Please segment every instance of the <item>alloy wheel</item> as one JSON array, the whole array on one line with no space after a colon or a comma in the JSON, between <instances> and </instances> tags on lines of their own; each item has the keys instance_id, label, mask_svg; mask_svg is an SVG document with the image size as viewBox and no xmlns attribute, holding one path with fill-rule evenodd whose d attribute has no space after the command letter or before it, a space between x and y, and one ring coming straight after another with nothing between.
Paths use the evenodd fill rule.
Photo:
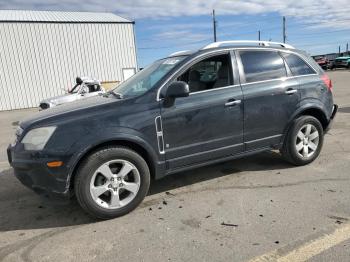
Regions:
<instances>
[{"instance_id":1,"label":"alloy wheel","mask_svg":"<svg viewBox=\"0 0 350 262\"><path fill-rule=\"evenodd\" d=\"M319 133L316 127L312 124L305 124L298 131L295 143L295 147L298 154L300 156L303 158L310 158L316 151L318 147L319 143Z\"/></svg>"},{"instance_id":2,"label":"alloy wheel","mask_svg":"<svg viewBox=\"0 0 350 262\"><path fill-rule=\"evenodd\" d=\"M90 183L90 193L93 200L100 206L107 209L119 209L129 204L136 196L140 188L141 181L139 172L135 165L128 161L120 159L116 160L113 160L106 162L96 169Z\"/></svg>"}]
</instances>

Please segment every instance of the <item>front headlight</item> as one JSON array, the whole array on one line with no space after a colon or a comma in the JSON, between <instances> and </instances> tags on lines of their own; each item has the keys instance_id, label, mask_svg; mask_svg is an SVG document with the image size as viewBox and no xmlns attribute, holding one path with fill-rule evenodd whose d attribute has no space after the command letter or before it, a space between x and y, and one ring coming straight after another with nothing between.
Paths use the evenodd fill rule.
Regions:
<instances>
[{"instance_id":1,"label":"front headlight","mask_svg":"<svg viewBox=\"0 0 350 262\"><path fill-rule=\"evenodd\" d=\"M25 151L26 150L42 150L52 135L56 128L55 126L52 126L48 127L43 127L30 130L24 137L21 141L21 142L24 146Z\"/></svg>"}]
</instances>

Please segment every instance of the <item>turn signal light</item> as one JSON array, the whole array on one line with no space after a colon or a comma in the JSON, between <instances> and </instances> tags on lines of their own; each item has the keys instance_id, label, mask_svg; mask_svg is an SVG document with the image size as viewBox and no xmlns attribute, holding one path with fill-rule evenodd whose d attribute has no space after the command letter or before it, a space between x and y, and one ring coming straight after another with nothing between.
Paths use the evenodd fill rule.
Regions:
<instances>
[{"instance_id":1,"label":"turn signal light","mask_svg":"<svg viewBox=\"0 0 350 262\"><path fill-rule=\"evenodd\" d=\"M59 167L63 165L63 162L61 161L51 161L53 162L48 162L47 165L49 167Z\"/></svg>"}]
</instances>

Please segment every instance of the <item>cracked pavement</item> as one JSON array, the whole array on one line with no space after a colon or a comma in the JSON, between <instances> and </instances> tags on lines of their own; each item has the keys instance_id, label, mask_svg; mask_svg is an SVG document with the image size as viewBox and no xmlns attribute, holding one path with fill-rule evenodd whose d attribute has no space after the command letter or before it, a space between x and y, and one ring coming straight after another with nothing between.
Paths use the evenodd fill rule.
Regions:
<instances>
[{"instance_id":1,"label":"cracked pavement","mask_svg":"<svg viewBox=\"0 0 350 262\"><path fill-rule=\"evenodd\" d=\"M68 203L54 203L44 200L20 184L13 176L12 171L5 162L4 146L12 140L13 123L36 110L25 110L9 112L0 112L0 121L3 128L0 132L0 261L163 261L284 261L282 258L287 254L296 256L295 250L319 245L326 246L324 236L331 235L330 239L338 239L337 243L309 257L310 261L349 261L350 235L346 236L350 215L350 136L350 88L348 84L350 77L350 72L345 70L328 73L333 80L335 100L340 108L332 128L326 136L323 149L318 159L310 165L302 167L294 167L283 161L277 152L269 152L176 174L154 182L149 194L141 205L133 212L123 217L107 221L94 221L83 212L75 201ZM298 261L305 261L302 255Z\"/></svg>"}]
</instances>

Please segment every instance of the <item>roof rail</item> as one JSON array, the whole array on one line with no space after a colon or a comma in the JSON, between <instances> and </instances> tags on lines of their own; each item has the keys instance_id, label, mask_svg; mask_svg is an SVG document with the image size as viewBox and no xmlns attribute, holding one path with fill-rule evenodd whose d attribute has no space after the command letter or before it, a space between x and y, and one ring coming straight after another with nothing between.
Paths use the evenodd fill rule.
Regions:
<instances>
[{"instance_id":1,"label":"roof rail","mask_svg":"<svg viewBox=\"0 0 350 262\"><path fill-rule=\"evenodd\" d=\"M219 47L223 45L227 45L248 44L256 44L267 47L272 46L277 46L286 48L295 49L293 46L285 43L275 42L263 41L245 40L230 40L232 41L227 41L215 42L207 45L202 48L202 49L206 49Z\"/></svg>"}]
</instances>

